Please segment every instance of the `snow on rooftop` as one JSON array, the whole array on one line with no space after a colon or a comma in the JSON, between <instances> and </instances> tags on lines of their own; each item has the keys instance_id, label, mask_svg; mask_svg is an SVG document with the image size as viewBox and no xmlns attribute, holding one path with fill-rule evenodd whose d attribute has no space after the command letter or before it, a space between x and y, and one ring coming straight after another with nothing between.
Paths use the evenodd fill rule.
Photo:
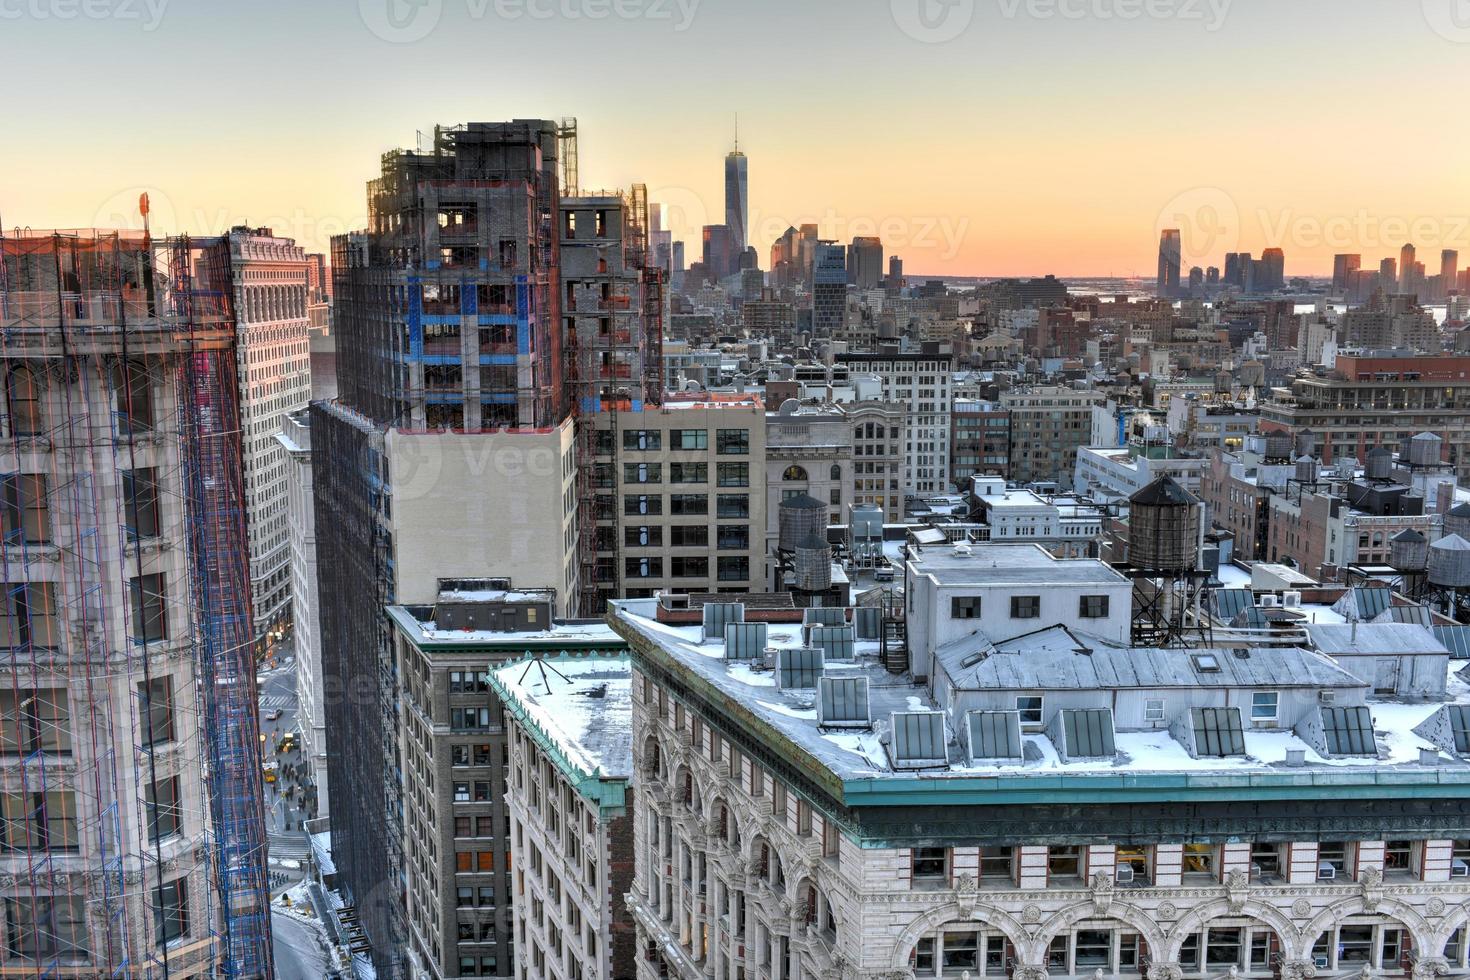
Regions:
<instances>
[{"instance_id":1,"label":"snow on rooftop","mask_svg":"<svg viewBox=\"0 0 1470 980\"><path fill-rule=\"evenodd\" d=\"M519 661L492 671L496 680L570 763L587 774L613 778L629 778L632 773L632 735L631 664L626 657L593 657Z\"/></svg>"}]
</instances>

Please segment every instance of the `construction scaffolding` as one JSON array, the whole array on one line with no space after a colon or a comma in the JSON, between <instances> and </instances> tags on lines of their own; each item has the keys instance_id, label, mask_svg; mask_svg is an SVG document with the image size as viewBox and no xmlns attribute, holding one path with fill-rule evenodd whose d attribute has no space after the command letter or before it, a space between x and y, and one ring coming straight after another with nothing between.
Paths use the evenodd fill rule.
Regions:
<instances>
[{"instance_id":1,"label":"construction scaffolding","mask_svg":"<svg viewBox=\"0 0 1470 980\"><path fill-rule=\"evenodd\" d=\"M663 402L662 353L663 272L649 251L649 215L646 187L636 183L626 195L615 191L588 192L562 200L561 276L566 294L564 308L570 327L566 332L568 381L573 393L577 455L579 605L582 616L602 616L608 600L621 596L616 533L599 535L597 523L617 516L607 513L607 491L617 484L609 462L599 460L597 418L606 415L612 438L616 438L619 412L642 412L646 405Z\"/></svg>"},{"instance_id":2,"label":"construction scaffolding","mask_svg":"<svg viewBox=\"0 0 1470 980\"><path fill-rule=\"evenodd\" d=\"M152 241L144 234L77 232L0 236L0 368L6 388L0 428L5 604L0 659L0 782L5 821L0 891L9 943L4 955L6 975L144 977L207 975L271 977L265 834L241 463L229 254L220 239Z\"/></svg>"}]
</instances>

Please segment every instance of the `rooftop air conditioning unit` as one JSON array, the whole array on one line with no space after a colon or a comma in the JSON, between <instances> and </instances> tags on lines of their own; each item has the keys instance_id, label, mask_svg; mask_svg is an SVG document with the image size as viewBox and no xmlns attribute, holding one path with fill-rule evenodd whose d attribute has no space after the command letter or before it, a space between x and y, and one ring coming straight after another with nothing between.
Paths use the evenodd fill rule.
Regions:
<instances>
[{"instance_id":1,"label":"rooftop air conditioning unit","mask_svg":"<svg viewBox=\"0 0 1470 980\"><path fill-rule=\"evenodd\" d=\"M1116 872L1116 882L1120 884L1125 884L1132 883L1134 879L1134 868L1130 865L1125 864L1117 867Z\"/></svg>"},{"instance_id":2,"label":"rooftop air conditioning unit","mask_svg":"<svg viewBox=\"0 0 1470 980\"><path fill-rule=\"evenodd\" d=\"M1317 878L1321 881L1327 881L1334 880L1336 876L1336 869L1334 865L1327 861L1323 861L1319 863Z\"/></svg>"},{"instance_id":3,"label":"rooftop air conditioning unit","mask_svg":"<svg viewBox=\"0 0 1470 980\"><path fill-rule=\"evenodd\" d=\"M1329 956L1325 955L1318 955L1314 957L1314 964L1317 969L1326 969L1329 965Z\"/></svg>"},{"instance_id":4,"label":"rooftop air conditioning unit","mask_svg":"<svg viewBox=\"0 0 1470 980\"><path fill-rule=\"evenodd\" d=\"M1284 591L1282 599L1282 603L1283 607L1292 608L1297 608L1301 606L1302 600L1302 593L1299 591Z\"/></svg>"},{"instance_id":5,"label":"rooftop air conditioning unit","mask_svg":"<svg viewBox=\"0 0 1470 980\"><path fill-rule=\"evenodd\" d=\"M1470 877L1470 863L1463 859L1452 859L1450 874L1451 878L1465 878Z\"/></svg>"},{"instance_id":6,"label":"rooftop air conditioning unit","mask_svg":"<svg viewBox=\"0 0 1470 980\"><path fill-rule=\"evenodd\" d=\"M1325 689L1319 691L1319 704L1326 705L1335 704L1337 693L1335 690L1329 690Z\"/></svg>"},{"instance_id":7,"label":"rooftop air conditioning unit","mask_svg":"<svg viewBox=\"0 0 1470 980\"><path fill-rule=\"evenodd\" d=\"M1259 604L1262 608L1277 608L1281 603L1281 598L1273 594L1267 594L1260 597Z\"/></svg>"}]
</instances>

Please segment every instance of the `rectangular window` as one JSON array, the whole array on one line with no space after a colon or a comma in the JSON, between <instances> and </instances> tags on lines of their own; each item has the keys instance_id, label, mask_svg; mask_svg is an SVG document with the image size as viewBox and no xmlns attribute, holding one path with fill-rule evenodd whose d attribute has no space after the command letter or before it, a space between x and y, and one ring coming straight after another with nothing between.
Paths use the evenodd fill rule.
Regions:
<instances>
[{"instance_id":1,"label":"rectangular window","mask_svg":"<svg viewBox=\"0 0 1470 980\"><path fill-rule=\"evenodd\" d=\"M925 847L911 850L912 876L915 883L926 882L947 881L948 873L948 849L941 847Z\"/></svg>"},{"instance_id":2,"label":"rectangular window","mask_svg":"<svg viewBox=\"0 0 1470 980\"><path fill-rule=\"evenodd\" d=\"M748 550L750 546L748 525L717 525L718 549L723 550Z\"/></svg>"},{"instance_id":3,"label":"rectangular window","mask_svg":"<svg viewBox=\"0 0 1470 980\"><path fill-rule=\"evenodd\" d=\"M1001 881L1010 882L1014 880L1014 852L1011 847L983 846L980 850L980 877L982 881Z\"/></svg>"},{"instance_id":4,"label":"rectangular window","mask_svg":"<svg viewBox=\"0 0 1470 980\"><path fill-rule=\"evenodd\" d=\"M1040 597L1033 595L1011 596L1011 619L1027 619L1038 618L1040 614Z\"/></svg>"},{"instance_id":5,"label":"rectangular window","mask_svg":"<svg viewBox=\"0 0 1470 980\"><path fill-rule=\"evenodd\" d=\"M709 559L704 556L676 556L670 559L670 573L673 578L707 577L709 573Z\"/></svg>"},{"instance_id":6,"label":"rectangular window","mask_svg":"<svg viewBox=\"0 0 1470 980\"><path fill-rule=\"evenodd\" d=\"M670 514L676 516L695 516L708 515L708 497L703 494L671 494L670 499Z\"/></svg>"},{"instance_id":7,"label":"rectangular window","mask_svg":"<svg viewBox=\"0 0 1470 980\"><path fill-rule=\"evenodd\" d=\"M1347 842L1320 842L1318 847L1319 877L1325 880L1345 876L1349 865L1350 846Z\"/></svg>"},{"instance_id":8,"label":"rectangular window","mask_svg":"<svg viewBox=\"0 0 1470 980\"><path fill-rule=\"evenodd\" d=\"M1252 696L1251 717L1253 721L1274 721L1278 716L1278 708L1279 694L1275 692L1254 692Z\"/></svg>"},{"instance_id":9,"label":"rectangular window","mask_svg":"<svg viewBox=\"0 0 1470 980\"><path fill-rule=\"evenodd\" d=\"M706 429L676 429L670 431L671 449L678 450L708 450L708 433Z\"/></svg>"},{"instance_id":10,"label":"rectangular window","mask_svg":"<svg viewBox=\"0 0 1470 980\"><path fill-rule=\"evenodd\" d=\"M661 450L662 432L657 430L624 430L623 435L623 449L630 451L656 451Z\"/></svg>"},{"instance_id":11,"label":"rectangular window","mask_svg":"<svg viewBox=\"0 0 1470 980\"><path fill-rule=\"evenodd\" d=\"M631 495L624 496L624 514L628 516L654 516L661 515L663 511L663 499L661 495Z\"/></svg>"},{"instance_id":12,"label":"rectangular window","mask_svg":"<svg viewBox=\"0 0 1470 980\"><path fill-rule=\"evenodd\" d=\"M979 619L981 612L981 596L966 596L964 597L952 597L951 602L951 619Z\"/></svg>"},{"instance_id":13,"label":"rectangular window","mask_svg":"<svg viewBox=\"0 0 1470 980\"><path fill-rule=\"evenodd\" d=\"M88 959L87 934L84 897L63 895L51 897L18 897L5 899L6 937L6 951L13 958L40 961L55 958L66 964L84 963Z\"/></svg>"},{"instance_id":14,"label":"rectangular window","mask_svg":"<svg viewBox=\"0 0 1470 980\"><path fill-rule=\"evenodd\" d=\"M12 755L28 755L37 751L68 755L72 748L69 720L68 692L64 689L0 689L0 752Z\"/></svg>"},{"instance_id":15,"label":"rectangular window","mask_svg":"<svg viewBox=\"0 0 1470 980\"><path fill-rule=\"evenodd\" d=\"M657 557L630 557L625 559L625 566L624 573L626 578L653 578L662 577L662 559Z\"/></svg>"},{"instance_id":16,"label":"rectangular window","mask_svg":"<svg viewBox=\"0 0 1470 980\"><path fill-rule=\"evenodd\" d=\"M750 519L749 495L740 494L717 494L717 518L722 519Z\"/></svg>"},{"instance_id":17,"label":"rectangular window","mask_svg":"<svg viewBox=\"0 0 1470 980\"><path fill-rule=\"evenodd\" d=\"M1084 595L1079 598L1079 617L1095 619L1108 617L1109 608L1109 595Z\"/></svg>"},{"instance_id":18,"label":"rectangular window","mask_svg":"<svg viewBox=\"0 0 1470 980\"><path fill-rule=\"evenodd\" d=\"M1410 874L1414 871L1414 842L1401 841L1386 841L1385 846L1384 867L1385 873Z\"/></svg>"},{"instance_id":19,"label":"rectangular window","mask_svg":"<svg viewBox=\"0 0 1470 980\"><path fill-rule=\"evenodd\" d=\"M1215 844L1199 843L1185 843L1183 847L1182 870L1185 875L1197 875L1213 877L1217 877L1217 848Z\"/></svg>"},{"instance_id":20,"label":"rectangular window","mask_svg":"<svg viewBox=\"0 0 1470 980\"><path fill-rule=\"evenodd\" d=\"M1020 722L1023 726L1034 727L1041 726L1043 718L1043 696L1017 696L1015 700L1015 706L1018 713Z\"/></svg>"},{"instance_id":21,"label":"rectangular window","mask_svg":"<svg viewBox=\"0 0 1470 980\"><path fill-rule=\"evenodd\" d=\"M159 495L156 468L142 468L122 472L122 488L125 504L126 533L130 541L157 537L160 532Z\"/></svg>"},{"instance_id":22,"label":"rectangular window","mask_svg":"<svg viewBox=\"0 0 1470 980\"><path fill-rule=\"evenodd\" d=\"M1144 715L1145 721L1152 722L1160 722L1165 720L1165 703L1164 699L1152 698L1145 700L1144 711Z\"/></svg>"},{"instance_id":23,"label":"rectangular window","mask_svg":"<svg viewBox=\"0 0 1470 980\"><path fill-rule=\"evenodd\" d=\"M148 890L148 900L153 907L154 917L155 942L161 946L186 936L188 931L187 879L181 878Z\"/></svg>"},{"instance_id":24,"label":"rectangular window","mask_svg":"<svg viewBox=\"0 0 1470 980\"><path fill-rule=\"evenodd\" d=\"M157 780L156 796L153 780L145 780L145 808L148 814L149 841L157 841L181 833L182 819L182 806L180 795L179 777L175 776Z\"/></svg>"},{"instance_id":25,"label":"rectangular window","mask_svg":"<svg viewBox=\"0 0 1470 980\"><path fill-rule=\"evenodd\" d=\"M749 434L747 429L717 429L717 453L721 455L744 455L749 453Z\"/></svg>"},{"instance_id":26,"label":"rectangular window","mask_svg":"<svg viewBox=\"0 0 1470 980\"><path fill-rule=\"evenodd\" d=\"M749 557L743 556L720 556L717 560L718 580L723 582L742 581L750 578Z\"/></svg>"},{"instance_id":27,"label":"rectangular window","mask_svg":"<svg viewBox=\"0 0 1470 980\"><path fill-rule=\"evenodd\" d=\"M50 540L49 516L47 497L47 477L37 474L6 475L3 480L3 497L0 502L3 507L3 525L4 541L6 545L46 543Z\"/></svg>"},{"instance_id":28,"label":"rectangular window","mask_svg":"<svg viewBox=\"0 0 1470 980\"><path fill-rule=\"evenodd\" d=\"M675 525L670 528L670 546L675 547L708 547L708 525Z\"/></svg>"},{"instance_id":29,"label":"rectangular window","mask_svg":"<svg viewBox=\"0 0 1470 980\"><path fill-rule=\"evenodd\" d=\"M3 635L0 639L0 645L13 648L53 648L58 643L55 606L55 584L48 582L26 583L6 583L0 587L4 589L4 610Z\"/></svg>"},{"instance_id":30,"label":"rectangular window","mask_svg":"<svg viewBox=\"0 0 1470 980\"><path fill-rule=\"evenodd\" d=\"M703 462L695 463L672 462L670 466L670 482L678 484L708 483L708 464Z\"/></svg>"},{"instance_id":31,"label":"rectangular window","mask_svg":"<svg viewBox=\"0 0 1470 980\"><path fill-rule=\"evenodd\" d=\"M1060 878L1075 878L1080 877L1082 869L1082 847L1075 845L1053 846L1048 848L1047 863L1049 877L1053 879Z\"/></svg>"},{"instance_id":32,"label":"rectangular window","mask_svg":"<svg viewBox=\"0 0 1470 980\"><path fill-rule=\"evenodd\" d=\"M152 573L132 578L130 582L130 590L132 619L129 625L129 631L135 643L148 643L168 639L168 630L164 576L160 573Z\"/></svg>"},{"instance_id":33,"label":"rectangular window","mask_svg":"<svg viewBox=\"0 0 1470 980\"><path fill-rule=\"evenodd\" d=\"M749 464L744 462L736 463L728 463L722 462L717 465L717 478L719 487L749 487Z\"/></svg>"}]
</instances>

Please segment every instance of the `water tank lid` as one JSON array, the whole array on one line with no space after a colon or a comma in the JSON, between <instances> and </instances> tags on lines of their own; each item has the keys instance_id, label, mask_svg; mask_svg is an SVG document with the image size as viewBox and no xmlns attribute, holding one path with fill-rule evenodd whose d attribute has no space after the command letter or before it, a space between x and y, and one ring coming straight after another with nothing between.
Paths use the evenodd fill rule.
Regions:
<instances>
[{"instance_id":1,"label":"water tank lid","mask_svg":"<svg viewBox=\"0 0 1470 980\"><path fill-rule=\"evenodd\" d=\"M1377 458L1386 457L1391 458L1393 454L1388 448L1380 446L1368 451L1366 455L1369 458Z\"/></svg>"},{"instance_id":2,"label":"water tank lid","mask_svg":"<svg viewBox=\"0 0 1470 980\"><path fill-rule=\"evenodd\" d=\"M807 494L801 493L781 501L780 507L806 510L817 509L825 509L826 505Z\"/></svg>"},{"instance_id":3,"label":"water tank lid","mask_svg":"<svg viewBox=\"0 0 1470 980\"><path fill-rule=\"evenodd\" d=\"M1135 493L1130 499L1130 504L1139 505L1192 506L1198 503L1198 499L1168 475L1159 478Z\"/></svg>"},{"instance_id":4,"label":"water tank lid","mask_svg":"<svg viewBox=\"0 0 1470 980\"><path fill-rule=\"evenodd\" d=\"M1440 442L1443 440L1437 434L1429 432L1421 432L1411 437L1411 442L1427 442L1429 441Z\"/></svg>"},{"instance_id":5,"label":"water tank lid","mask_svg":"<svg viewBox=\"0 0 1470 980\"><path fill-rule=\"evenodd\" d=\"M1412 528L1405 528L1391 538L1391 542L1422 543L1426 540L1424 536Z\"/></svg>"},{"instance_id":6,"label":"water tank lid","mask_svg":"<svg viewBox=\"0 0 1470 980\"><path fill-rule=\"evenodd\" d=\"M1470 502L1465 502L1455 506L1448 511L1449 515L1457 517L1470 517Z\"/></svg>"},{"instance_id":7,"label":"water tank lid","mask_svg":"<svg viewBox=\"0 0 1470 980\"><path fill-rule=\"evenodd\" d=\"M1441 551L1470 551L1470 542L1457 534L1450 534L1439 539L1431 544L1431 548Z\"/></svg>"},{"instance_id":8,"label":"water tank lid","mask_svg":"<svg viewBox=\"0 0 1470 980\"><path fill-rule=\"evenodd\" d=\"M1295 462L1300 463L1314 463L1316 462L1314 458L1307 454L1304 453L1298 457Z\"/></svg>"},{"instance_id":9,"label":"water tank lid","mask_svg":"<svg viewBox=\"0 0 1470 980\"><path fill-rule=\"evenodd\" d=\"M813 532L795 545L796 550L830 550L831 545L824 537L814 532Z\"/></svg>"},{"instance_id":10,"label":"water tank lid","mask_svg":"<svg viewBox=\"0 0 1470 980\"><path fill-rule=\"evenodd\" d=\"M789 398L782 402L778 410L780 415L785 416L789 416L794 414L799 410L800 404L798 400Z\"/></svg>"}]
</instances>

